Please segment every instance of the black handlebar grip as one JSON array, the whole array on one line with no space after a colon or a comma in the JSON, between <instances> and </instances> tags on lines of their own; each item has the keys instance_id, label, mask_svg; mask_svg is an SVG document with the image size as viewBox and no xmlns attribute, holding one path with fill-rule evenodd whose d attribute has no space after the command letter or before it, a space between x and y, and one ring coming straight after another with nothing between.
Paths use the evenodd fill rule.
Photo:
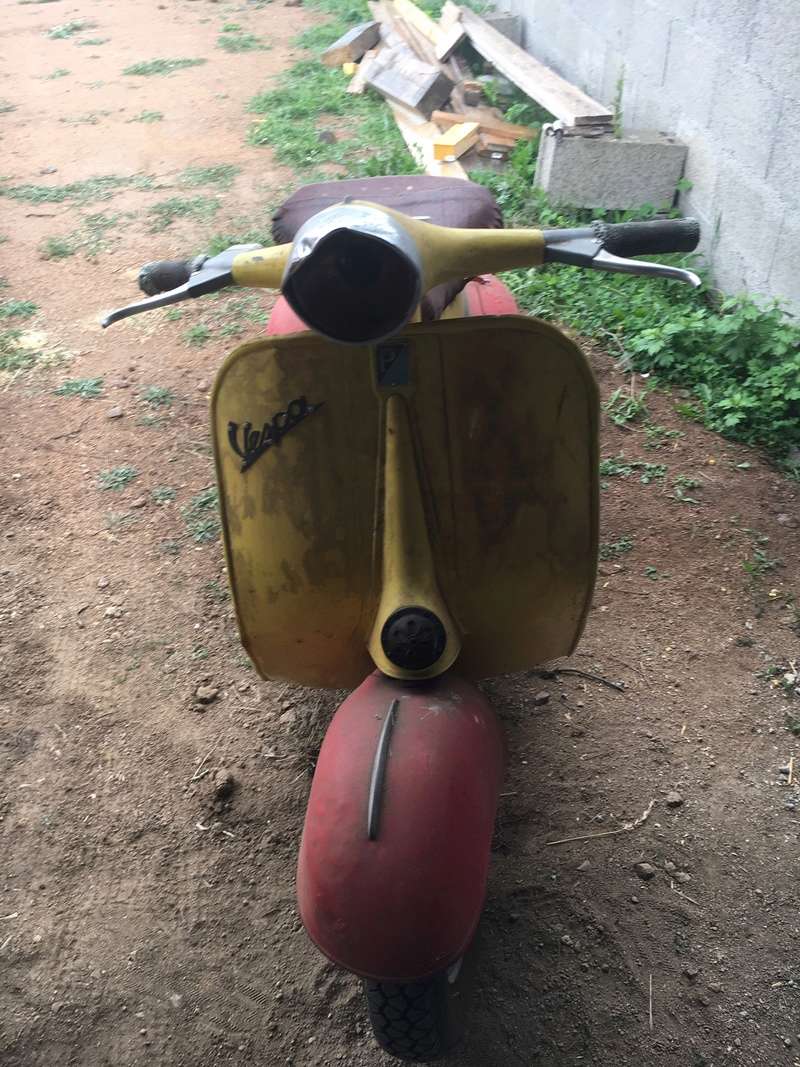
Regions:
<instances>
[{"instance_id":1,"label":"black handlebar grip","mask_svg":"<svg viewBox=\"0 0 800 1067\"><path fill-rule=\"evenodd\" d=\"M674 219L612 224L596 222L593 226L596 237L601 240L604 248L610 253L622 257L669 253L687 253L695 250L700 240L700 226L697 220L693 218Z\"/></svg>"},{"instance_id":2,"label":"black handlebar grip","mask_svg":"<svg viewBox=\"0 0 800 1067\"><path fill-rule=\"evenodd\" d=\"M154 296L177 288L187 282L191 274L201 266L207 257L200 256L185 260L170 260L154 261L144 265L141 269L138 276L138 282L140 290L149 296Z\"/></svg>"}]
</instances>

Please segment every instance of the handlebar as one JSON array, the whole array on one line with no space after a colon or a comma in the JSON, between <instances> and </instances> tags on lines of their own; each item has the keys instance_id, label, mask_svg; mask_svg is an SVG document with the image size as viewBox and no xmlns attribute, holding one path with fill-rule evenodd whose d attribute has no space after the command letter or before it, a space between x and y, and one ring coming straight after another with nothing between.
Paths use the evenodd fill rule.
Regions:
<instances>
[{"instance_id":1,"label":"handlebar","mask_svg":"<svg viewBox=\"0 0 800 1067\"><path fill-rule=\"evenodd\" d=\"M281 289L292 308L313 329L331 339L353 343L375 343L398 332L412 319L424 293L449 280L551 263L561 263L608 271L676 278L698 287L700 278L682 267L625 258L649 253L692 252L697 246L701 232L694 218L608 224L599 221L588 227L553 230L471 230L437 226L382 206L360 201L351 201L324 209L301 226L292 244L265 249L255 245L235 245L216 256L151 262L140 270L139 286L150 298L111 313L102 321L105 326L131 315L234 285Z\"/></svg>"}]
</instances>

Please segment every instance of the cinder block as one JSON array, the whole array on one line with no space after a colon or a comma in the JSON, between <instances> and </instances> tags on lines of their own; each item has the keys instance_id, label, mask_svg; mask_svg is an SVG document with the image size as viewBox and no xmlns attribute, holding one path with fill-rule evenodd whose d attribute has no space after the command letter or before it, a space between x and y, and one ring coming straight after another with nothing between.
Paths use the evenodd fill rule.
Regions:
<instances>
[{"instance_id":1,"label":"cinder block","mask_svg":"<svg viewBox=\"0 0 800 1067\"><path fill-rule=\"evenodd\" d=\"M687 118L702 126L707 125L710 117L718 63L722 62L724 69L728 69L730 64L720 59L720 54L687 25L677 21L672 24L663 88L663 97L679 109L683 118Z\"/></svg>"},{"instance_id":2,"label":"cinder block","mask_svg":"<svg viewBox=\"0 0 800 1067\"><path fill-rule=\"evenodd\" d=\"M715 138L726 145L729 152L738 158L743 165L760 175L765 175L770 157L777 125L781 97L758 76L741 66L733 70L721 68L715 83L710 122Z\"/></svg>"},{"instance_id":3,"label":"cinder block","mask_svg":"<svg viewBox=\"0 0 800 1067\"><path fill-rule=\"evenodd\" d=\"M659 206L665 203L672 204L686 158L687 147L673 139L648 132L640 132L617 139L610 135L597 138L555 135L541 138L535 183L546 191L553 202L581 207L616 209L632 209L647 203Z\"/></svg>"}]
</instances>

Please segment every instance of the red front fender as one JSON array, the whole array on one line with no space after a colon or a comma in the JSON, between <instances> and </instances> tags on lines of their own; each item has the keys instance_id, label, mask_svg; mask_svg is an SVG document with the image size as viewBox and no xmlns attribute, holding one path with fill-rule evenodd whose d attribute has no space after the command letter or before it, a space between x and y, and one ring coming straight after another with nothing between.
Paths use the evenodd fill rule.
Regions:
<instances>
[{"instance_id":1,"label":"red front fender","mask_svg":"<svg viewBox=\"0 0 800 1067\"><path fill-rule=\"evenodd\" d=\"M445 969L462 955L474 933L484 899L492 833L504 762L502 735L493 709L475 687L449 674L423 685L405 686L375 672L339 708L326 735L315 771L300 851L297 882L300 913L310 937L331 960L364 977L397 981L420 979ZM388 737L384 773L371 790L384 726ZM372 840L367 827L371 793L378 812L373 813ZM393 723L385 722L394 704Z\"/></svg>"}]
</instances>

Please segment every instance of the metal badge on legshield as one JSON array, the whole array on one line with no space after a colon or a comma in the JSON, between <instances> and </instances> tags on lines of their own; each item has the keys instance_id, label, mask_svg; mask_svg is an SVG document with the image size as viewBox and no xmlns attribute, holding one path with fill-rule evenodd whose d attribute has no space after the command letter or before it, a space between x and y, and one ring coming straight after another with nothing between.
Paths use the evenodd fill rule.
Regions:
<instances>
[{"instance_id":1,"label":"metal badge on legshield","mask_svg":"<svg viewBox=\"0 0 800 1067\"><path fill-rule=\"evenodd\" d=\"M410 344L406 341L391 341L377 345L375 351L375 372L378 389L405 387L410 385Z\"/></svg>"},{"instance_id":2,"label":"metal badge on legshield","mask_svg":"<svg viewBox=\"0 0 800 1067\"><path fill-rule=\"evenodd\" d=\"M277 446L285 435L307 417L315 413L322 407L323 403L309 404L304 395L293 400L286 409L278 412L263 424L262 429L254 429L249 421L241 427L241 444L239 438L239 424L232 421L228 423L228 439L234 451L242 459L241 472L245 471L273 445Z\"/></svg>"}]
</instances>

